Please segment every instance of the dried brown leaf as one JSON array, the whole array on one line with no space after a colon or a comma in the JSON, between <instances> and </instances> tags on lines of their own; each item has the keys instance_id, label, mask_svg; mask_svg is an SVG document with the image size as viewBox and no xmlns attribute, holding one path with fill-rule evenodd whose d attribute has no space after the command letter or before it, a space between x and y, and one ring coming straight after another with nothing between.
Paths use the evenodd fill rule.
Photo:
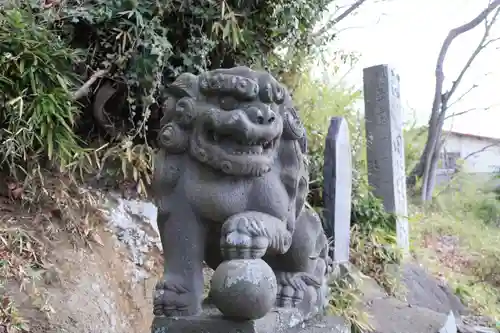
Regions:
<instances>
[{"instance_id":1,"label":"dried brown leaf","mask_svg":"<svg viewBox=\"0 0 500 333\"><path fill-rule=\"evenodd\" d=\"M100 236L97 232L94 231L90 233L90 239L94 241L96 243L102 247L104 247L104 244L101 237Z\"/></svg>"}]
</instances>

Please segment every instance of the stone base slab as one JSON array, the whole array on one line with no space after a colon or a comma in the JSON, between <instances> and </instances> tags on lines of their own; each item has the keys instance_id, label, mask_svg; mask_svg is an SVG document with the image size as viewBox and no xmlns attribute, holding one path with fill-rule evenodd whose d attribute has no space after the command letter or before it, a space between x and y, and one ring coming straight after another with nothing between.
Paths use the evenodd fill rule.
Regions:
<instances>
[{"instance_id":1,"label":"stone base slab","mask_svg":"<svg viewBox=\"0 0 500 333\"><path fill-rule=\"evenodd\" d=\"M320 320L312 319L306 322L303 315L297 309L277 309L272 311L262 318L257 320L245 321L235 321L225 318L215 309L206 309L203 314L199 316L179 317L173 317L169 318L159 316L154 318L151 332L154 333L289 333L301 333L316 332L317 326ZM327 332L336 333L340 333L349 332L347 325L339 325L345 321L340 318L336 318L337 327L330 327ZM324 319L320 321L324 324Z\"/></svg>"}]
</instances>

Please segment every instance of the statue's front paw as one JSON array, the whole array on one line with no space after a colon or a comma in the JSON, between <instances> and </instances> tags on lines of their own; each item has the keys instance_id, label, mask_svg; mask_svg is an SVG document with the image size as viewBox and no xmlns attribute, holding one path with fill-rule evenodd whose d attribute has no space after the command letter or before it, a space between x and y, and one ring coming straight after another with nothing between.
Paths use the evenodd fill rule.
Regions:
<instances>
[{"instance_id":1,"label":"statue's front paw","mask_svg":"<svg viewBox=\"0 0 500 333\"><path fill-rule=\"evenodd\" d=\"M295 288L289 285L283 284L278 284L278 288L275 306L283 308L293 308L297 307L300 302L304 299L305 290Z\"/></svg>"},{"instance_id":2,"label":"statue's front paw","mask_svg":"<svg viewBox=\"0 0 500 333\"><path fill-rule=\"evenodd\" d=\"M314 295L318 286L318 282L315 277L308 273L276 272L278 287L276 301L276 306L284 308L293 308L298 307L300 303L304 300L305 296L310 300Z\"/></svg>"},{"instance_id":3,"label":"statue's front paw","mask_svg":"<svg viewBox=\"0 0 500 333\"><path fill-rule=\"evenodd\" d=\"M169 317L197 315L201 310L201 306L193 293L183 286L179 285L175 285L166 281L161 281L155 286L153 302L153 312L155 316L165 316Z\"/></svg>"},{"instance_id":4,"label":"statue's front paw","mask_svg":"<svg viewBox=\"0 0 500 333\"><path fill-rule=\"evenodd\" d=\"M223 257L227 260L244 259L258 259L264 256L269 245L269 239L265 236L263 232L258 232L259 227L256 222L243 216L232 218L230 218L223 226L221 234L221 249Z\"/></svg>"},{"instance_id":5,"label":"statue's front paw","mask_svg":"<svg viewBox=\"0 0 500 333\"><path fill-rule=\"evenodd\" d=\"M266 237L249 235L240 231L236 230L222 236L221 247L223 257L228 260L243 259L258 259L264 256L267 250L268 245L268 241Z\"/></svg>"}]
</instances>

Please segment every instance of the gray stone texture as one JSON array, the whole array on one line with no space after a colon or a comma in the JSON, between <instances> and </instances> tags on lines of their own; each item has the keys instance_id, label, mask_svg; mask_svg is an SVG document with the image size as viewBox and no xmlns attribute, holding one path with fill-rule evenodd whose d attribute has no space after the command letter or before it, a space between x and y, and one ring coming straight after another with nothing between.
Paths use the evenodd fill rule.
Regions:
<instances>
[{"instance_id":1,"label":"gray stone texture","mask_svg":"<svg viewBox=\"0 0 500 333\"><path fill-rule=\"evenodd\" d=\"M289 330L288 333L350 333L351 329L350 324L344 319L340 317L334 316L321 316L309 321Z\"/></svg>"},{"instance_id":2,"label":"gray stone texture","mask_svg":"<svg viewBox=\"0 0 500 333\"><path fill-rule=\"evenodd\" d=\"M401 273L401 281L404 288L406 299L408 303L413 305L427 308L440 313L448 313L451 311L458 315L466 314L468 311L457 296L456 296L448 285L441 283L422 268L414 264L408 263L402 266Z\"/></svg>"},{"instance_id":3,"label":"gray stone texture","mask_svg":"<svg viewBox=\"0 0 500 333\"><path fill-rule=\"evenodd\" d=\"M164 252L164 275L154 291L154 312L157 317L191 317L201 315L204 286L202 270L204 260L213 270L226 260L264 260L272 269L277 281L277 292L273 295L277 308L295 308L305 318L321 311L326 303L327 281L331 265L328 255L328 243L318 215L304 206L308 190L308 173L305 153L305 132L287 90L267 72L254 71L246 67L236 67L231 69L219 69L197 75L184 73L169 87L158 139L160 148L155 161L153 194L158 208L158 227ZM236 301L233 313L242 312L244 318L254 314L264 315L269 305L265 302L249 302L239 309ZM270 293L270 289L262 288L261 293ZM219 295L230 292L218 289Z\"/></svg>"},{"instance_id":4,"label":"gray stone texture","mask_svg":"<svg viewBox=\"0 0 500 333\"><path fill-rule=\"evenodd\" d=\"M498 333L498 322L492 318L485 316L469 315L457 317L457 324L458 332L463 333Z\"/></svg>"},{"instance_id":5,"label":"gray stone texture","mask_svg":"<svg viewBox=\"0 0 500 333\"><path fill-rule=\"evenodd\" d=\"M324 182L323 197L325 209L323 214L326 234L329 238L333 238L333 259L335 263L344 263L349 261L350 237L351 206L352 184L352 160L349 129L347 121L340 116L331 118L325 144L324 161L324 170L323 168Z\"/></svg>"},{"instance_id":6,"label":"gray stone texture","mask_svg":"<svg viewBox=\"0 0 500 333\"><path fill-rule=\"evenodd\" d=\"M286 333L347 333L350 331L348 326L343 318L335 317L323 317L319 319L314 318L309 321L305 321L300 312L296 309L277 309L270 312L264 317L256 320L239 321L225 319L215 308L206 308L202 314L198 316L178 317L155 317L152 327L152 333Z\"/></svg>"},{"instance_id":7,"label":"gray stone texture","mask_svg":"<svg viewBox=\"0 0 500 333\"><path fill-rule=\"evenodd\" d=\"M214 272L211 282L210 296L212 301L223 314L227 317L242 319L257 319L265 316L265 314L271 310L275 303L277 291L277 282L273 271L269 265L262 260L258 259L250 259L248 260L231 260L221 263Z\"/></svg>"},{"instance_id":8,"label":"gray stone texture","mask_svg":"<svg viewBox=\"0 0 500 333\"><path fill-rule=\"evenodd\" d=\"M393 298L382 298L373 300L368 306L368 310L371 316L371 323L374 328L376 333L437 333L446 325L449 315L436 312L426 308L411 306L407 303Z\"/></svg>"},{"instance_id":9,"label":"gray stone texture","mask_svg":"<svg viewBox=\"0 0 500 333\"><path fill-rule=\"evenodd\" d=\"M478 333L474 331L467 331L478 325L487 326L481 321L461 322L462 318L468 318L459 315L467 312L458 298L449 291L449 287L438 281L424 270L414 264L405 263L399 267L398 272L401 276L398 286L397 297L390 296L371 278L363 274L354 267L350 267L348 275L356 281L363 295L363 309L369 314L369 322L375 329L375 333L424 333L455 332L458 327L468 333Z\"/></svg>"},{"instance_id":10,"label":"gray stone texture","mask_svg":"<svg viewBox=\"0 0 500 333\"><path fill-rule=\"evenodd\" d=\"M382 199L386 210L397 215L397 243L404 253L408 253L409 247L409 235L407 215L407 204L403 128L402 112L400 98L400 83L399 77L392 68L386 65L379 65L363 69L366 130L368 175L369 183L374 188L374 194Z\"/></svg>"}]
</instances>

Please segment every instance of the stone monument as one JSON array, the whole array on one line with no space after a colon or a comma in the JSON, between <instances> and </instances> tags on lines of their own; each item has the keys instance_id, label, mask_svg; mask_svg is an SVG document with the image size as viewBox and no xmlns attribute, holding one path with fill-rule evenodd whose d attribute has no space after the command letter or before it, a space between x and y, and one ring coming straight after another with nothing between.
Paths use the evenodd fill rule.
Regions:
<instances>
[{"instance_id":1,"label":"stone monument","mask_svg":"<svg viewBox=\"0 0 500 333\"><path fill-rule=\"evenodd\" d=\"M203 73L198 76L187 73L183 74L168 88L169 96L165 103L159 138L160 150L156 157L153 192L158 209L158 226L164 251L164 279L155 287L153 332L242 332L251 325L253 331L270 332L283 330L259 319L268 317L275 321L287 318L289 327L296 325L323 309L327 301L327 278L332 269L327 240L318 215L304 206L308 189L308 172L306 164L305 132L287 90L269 74L244 67L237 67L230 69L220 69ZM215 270L209 300L217 309L202 306L204 285L202 270L204 261Z\"/></svg>"},{"instance_id":2,"label":"stone monument","mask_svg":"<svg viewBox=\"0 0 500 333\"><path fill-rule=\"evenodd\" d=\"M333 239L333 251L332 256L335 264L344 264L349 262L350 237L351 205L352 183L352 159L349 129L347 121L340 116L331 118L325 144L323 176L323 198L325 207L323 216L324 220L326 235Z\"/></svg>"},{"instance_id":3,"label":"stone monument","mask_svg":"<svg viewBox=\"0 0 500 333\"><path fill-rule=\"evenodd\" d=\"M409 232L408 228L404 146L403 137L403 124L400 97L400 88L399 77L392 68L386 65L379 65L365 69L363 73L364 87L365 113L367 145L368 180L374 191L374 194L382 199L386 210L397 215L397 239L398 245L406 254L409 250Z\"/></svg>"}]
</instances>

